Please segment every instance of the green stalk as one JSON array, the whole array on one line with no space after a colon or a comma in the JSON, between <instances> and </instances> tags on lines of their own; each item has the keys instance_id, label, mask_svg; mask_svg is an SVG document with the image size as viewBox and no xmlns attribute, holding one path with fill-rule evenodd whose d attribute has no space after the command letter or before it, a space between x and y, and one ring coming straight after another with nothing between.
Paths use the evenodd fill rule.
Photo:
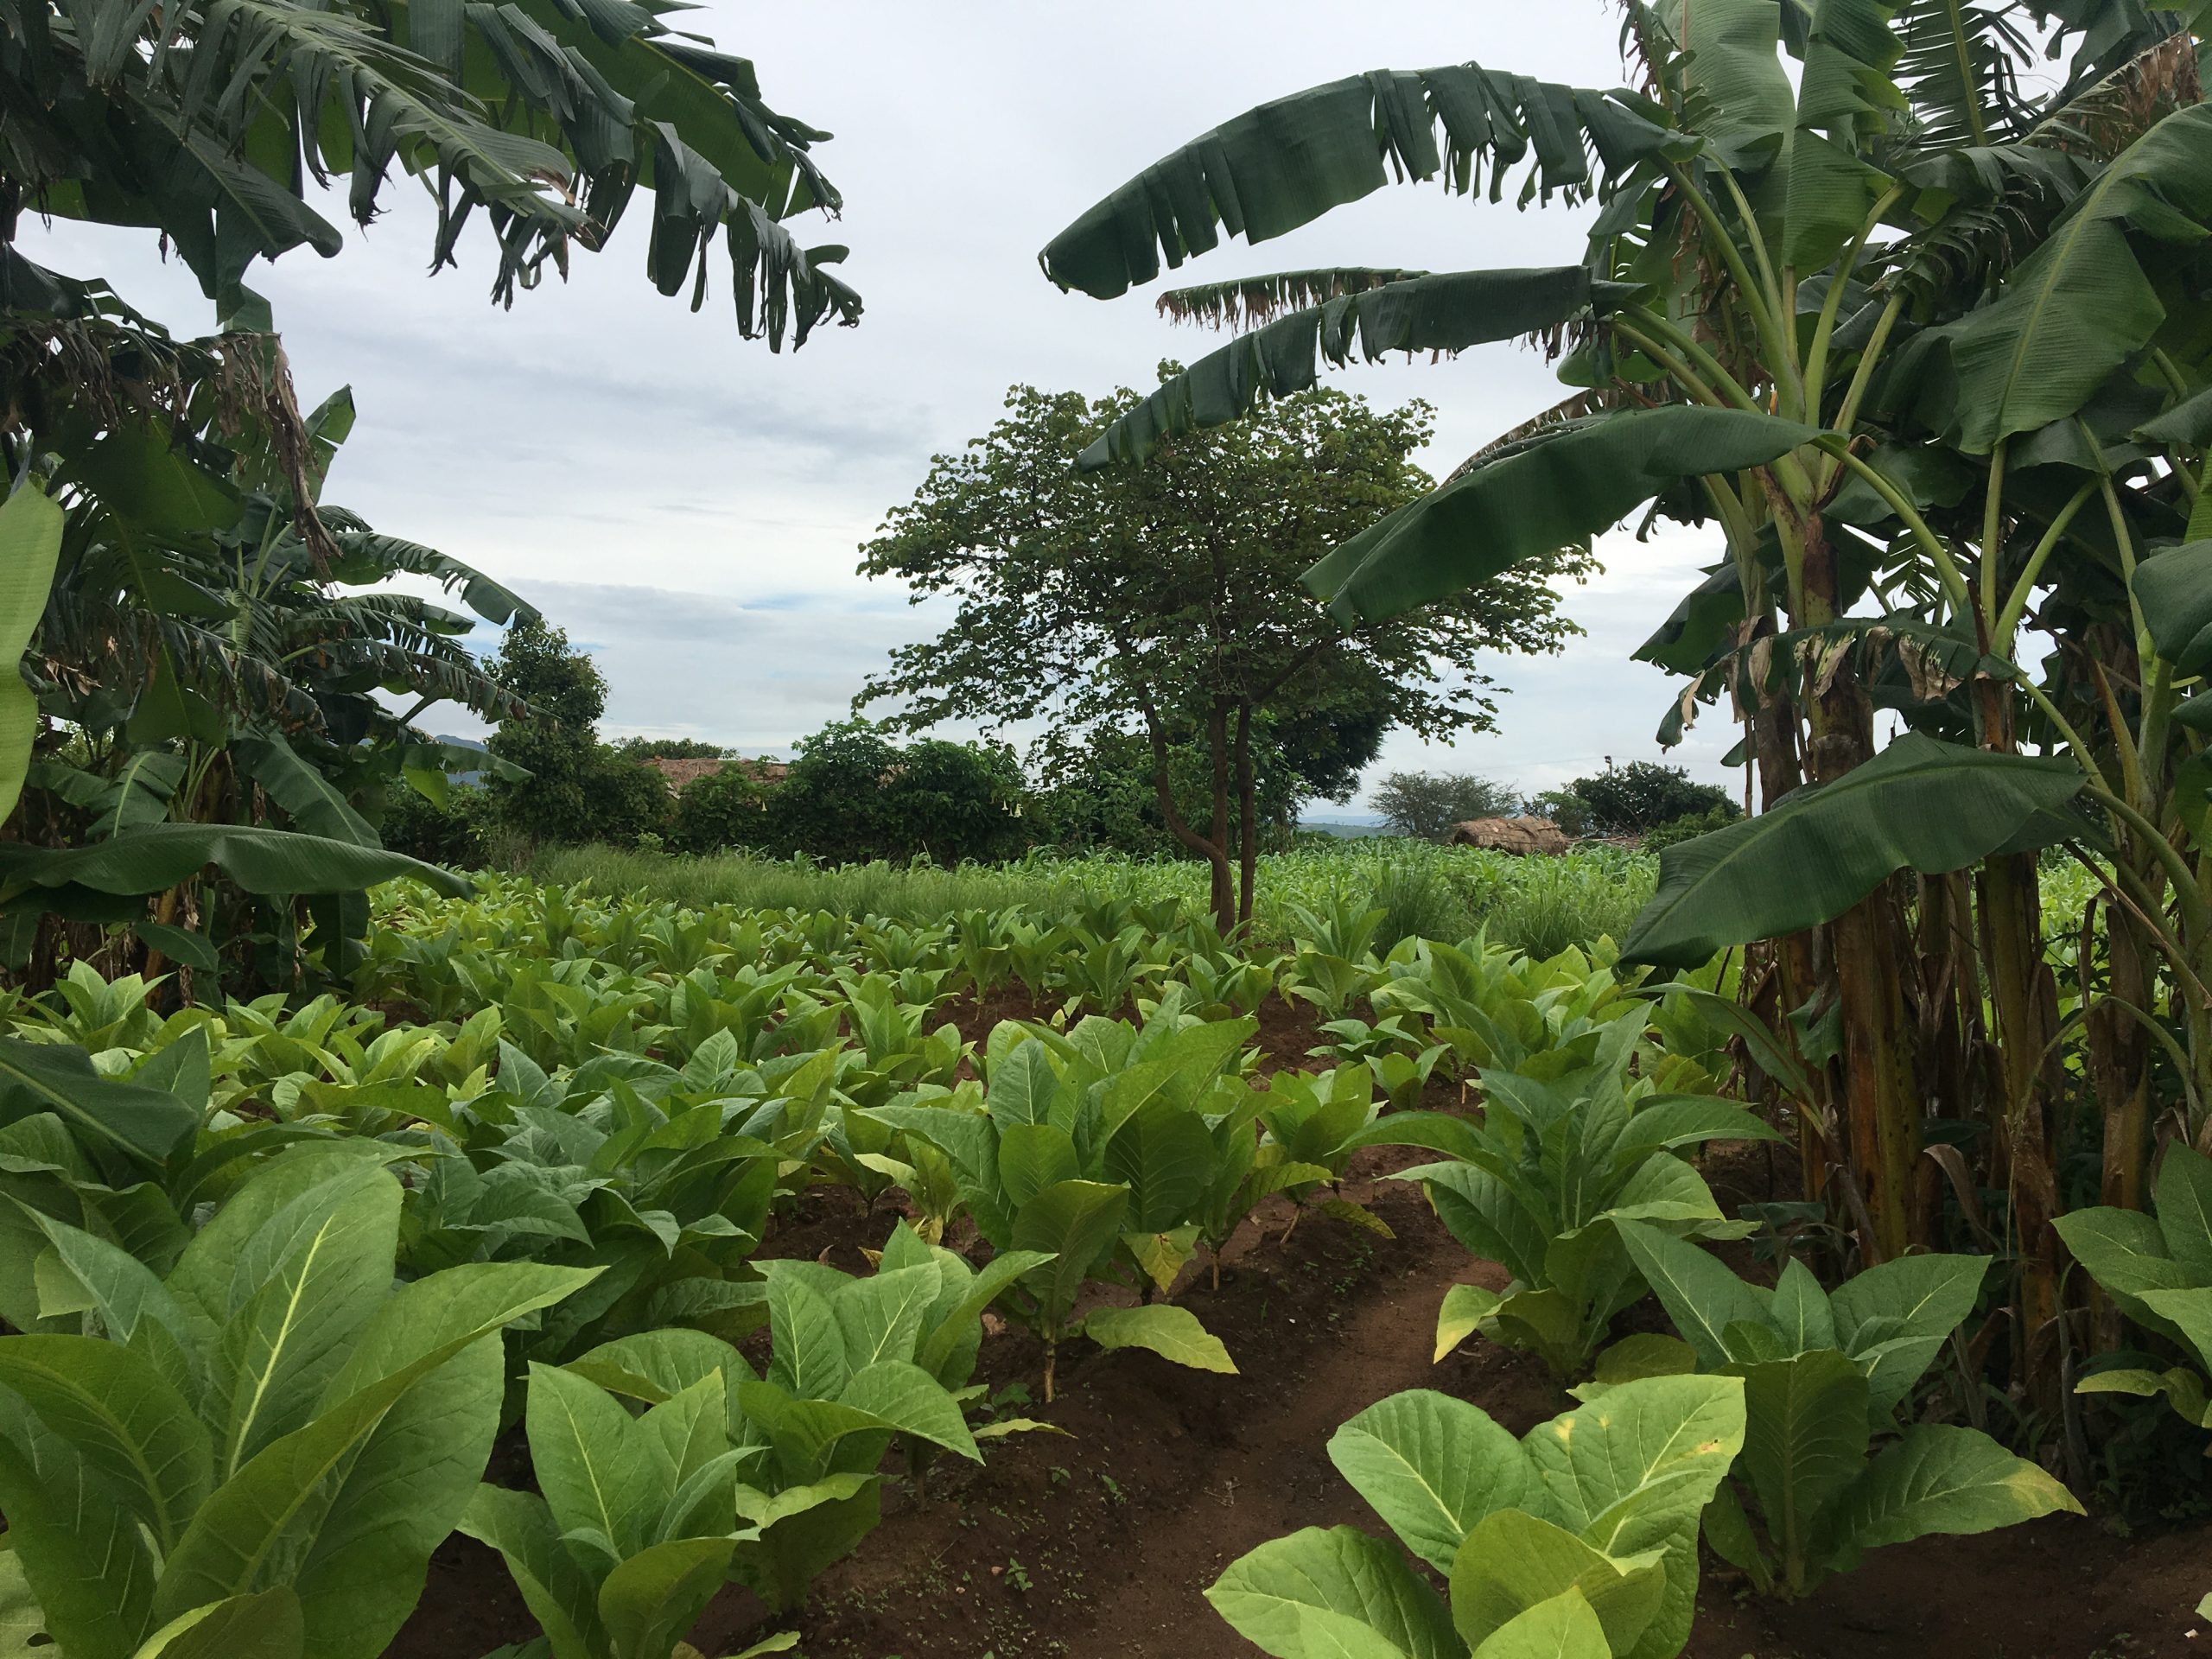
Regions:
<instances>
[{"instance_id":1,"label":"green stalk","mask_svg":"<svg viewBox=\"0 0 2212 1659\"><path fill-rule=\"evenodd\" d=\"M1904 304L1903 295L1893 295L1885 308L1861 355L1832 429L1848 435L1856 423L1859 410L1869 387L1873 370L1879 361ZM1832 468L1821 480L1823 490L1834 480L1835 469Z\"/></svg>"},{"instance_id":2,"label":"green stalk","mask_svg":"<svg viewBox=\"0 0 2212 1659\"><path fill-rule=\"evenodd\" d=\"M1935 564L1947 594L1961 616L1976 614L1973 594L1948 550L1910 501L1876 469L1851 451L1847 436L1829 432L1816 441L1816 444L1862 479L1897 512L1923 550Z\"/></svg>"},{"instance_id":3,"label":"green stalk","mask_svg":"<svg viewBox=\"0 0 2212 1659\"><path fill-rule=\"evenodd\" d=\"M2013 683L2027 696L2057 728L2069 745L2073 758L2089 778L2095 791L2109 793L2109 782L2083 739L2049 696L2030 678L2022 675Z\"/></svg>"},{"instance_id":4,"label":"green stalk","mask_svg":"<svg viewBox=\"0 0 2212 1659\"><path fill-rule=\"evenodd\" d=\"M1613 329L1637 350L1657 363L1700 403L1711 407L1727 407L1726 401L1686 363L1649 336L1617 317L1612 320Z\"/></svg>"},{"instance_id":5,"label":"green stalk","mask_svg":"<svg viewBox=\"0 0 2212 1659\"><path fill-rule=\"evenodd\" d=\"M1714 241L1772 361L1777 391L1784 385L1795 364L1780 323L1712 202L1698 189L1681 164L1662 157L1662 164Z\"/></svg>"},{"instance_id":6,"label":"green stalk","mask_svg":"<svg viewBox=\"0 0 2212 1659\"><path fill-rule=\"evenodd\" d=\"M2145 616L2133 587L2137 564L2133 541L2110 475L2107 474L2098 480L2119 552L2133 621L2136 632L2139 657L2147 663L2156 653L2151 641Z\"/></svg>"},{"instance_id":7,"label":"green stalk","mask_svg":"<svg viewBox=\"0 0 2212 1659\"><path fill-rule=\"evenodd\" d=\"M1992 638L1991 650L2008 662L2012 661L2012 642L2040 572L2059 543L2071 521L2098 487L2094 480L2083 486L2056 518L2037 545L2001 612Z\"/></svg>"},{"instance_id":8,"label":"green stalk","mask_svg":"<svg viewBox=\"0 0 2212 1659\"><path fill-rule=\"evenodd\" d=\"M1904 186L1894 186L1877 203L1840 263L1823 303L1803 373L1808 418L1816 420L1823 398L1827 359L1847 278L1856 267L1867 242L1889 210L1904 194Z\"/></svg>"},{"instance_id":9,"label":"green stalk","mask_svg":"<svg viewBox=\"0 0 2212 1659\"><path fill-rule=\"evenodd\" d=\"M1726 401L1741 409L1762 412L1761 406L1724 364L1681 326L1660 312L1641 311L1635 314L1637 327L1648 328L1661 336L1672 349L1697 366L1719 391L1726 394ZM1619 327L1623 314L1617 314L1613 320Z\"/></svg>"},{"instance_id":10,"label":"green stalk","mask_svg":"<svg viewBox=\"0 0 2212 1659\"><path fill-rule=\"evenodd\" d=\"M2150 820L2133 805L2095 781L2085 785L2085 791L2133 830L2177 885L2177 899L2197 925L2208 919L2203 901L2196 893L2196 876L2179 852Z\"/></svg>"},{"instance_id":11,"label":"green stalk","mask_svg":"<svg viewBox=\"0 0 2212 1659\"><path fill-rule=\"evenodd\" d=\"M1737 210L1757 264L1765 298L1783 326L1790 350L1786 362L1794 373L1797 366L1793 316L1788 304L1787 285L1778 275L1755 214L1732 168L1723 166L1718 169Z\"/></svg>"}]
</instances>

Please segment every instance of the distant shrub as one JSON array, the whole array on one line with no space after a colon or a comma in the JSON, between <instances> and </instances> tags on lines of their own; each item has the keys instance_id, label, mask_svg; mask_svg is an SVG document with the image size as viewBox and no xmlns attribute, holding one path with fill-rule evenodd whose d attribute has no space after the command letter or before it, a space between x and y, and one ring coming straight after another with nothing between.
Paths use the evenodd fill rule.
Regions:
<instances>
[{"instance_id":1,"label":"distant shrub","mask_svg":"<svg viewBox=\"0 0 2212 1659\"><path fill-rule=\"evenodd\" d=\"M480 788L449 784L444 806L432 801L410 785L395 785L388 796L378 833L387 848L427 861L450 867L475 868L486 862L485 831L488 804Z\"/></svg>"},{"instance_id":2,"label":"distant shrub","mask_svg":"<svg viewBox=\"0 0 2212 1659\"><path fill-rule=\"evenodd\" d=\"M1725 827L1743 816L1732 804L1724 804L1702 814L1688 815L1660 825L1644 833L1641 839L1643 849L1650 853Z\"/></svg>"},{"instance_id":3,"label":"distant shrub","mask_svg":"<svg viewBox=\"0 0 2212 1659\"><path fill-rule=\"evenodd\" d=\"M1592 828L1607 834L1641 834L1687 817L1703 817L1719 810L1733 817L1738 812L1726 789L1691 780L1683 768L1639 760L1624 766L1609 766L1600 773L1575 779L1570 786L1573 794L1588 804Z\"/></svg>"},{"instance_id":4,"label":"distant shrub","mask_svg":"<svg viewBox=\"0 0 2212 1659\"><path fill-rule=\"evenodd\" d=\"M1026 784L1016 756L1003 744L921 740L899 747L870 721L835 722L804 741L785 779L766 793L766 810L746 839L771 855L805 855L831 863L860 863L879 859L905 861L922 855L940 864L1007 858L1020 851L1029 840L1023 818Z\"/></svg>"},{"instance_id":5,"label":"distant shrub","mask_svg":"<svg viewBox=\"0 0 2212 1659\"><path fill-rule=\"evenodd\" d=\"M1595 815L1588 801L1572 790L1554 790L1532 797L1527 804L1531 814L1551 821L1570 836L1581 836L1592 833L1595 826Z\"/></svg>"},{"instance_id":6,"label":"distant shrub","mask_svg":"<svg viewBox=\"0 0 2212 1659\"><path fill-rule=\"evenodd\" d=\"M630 760L697 760L725 758L730 752L721 746L695 739L652 739L629 737L621 740L613 746L621 755Z\"/></svg>"},{"instance_id":7,"label":"distant shrub","mask_svg":"<svg viewBox=\"0 0 2212 1659\"><path fill-rule=\"evenodd\" d=\"M669 840L677 851L703 855L746 845L760 837L764 822L765 790L741 765L728 764L686 785L677 797Z\"/></svg>"},{"instance_id":8,"label":"distant shrub","mask_svg":"<svg viewBox=\"0 0 2212 1659\"><path fill-rule=\"evenodd\" d=\"M1447 839L1454 824L1473 819L1518 816L1524 806L1520 795L1508 785L1478 775L1401 772L1387 774L1371 792L1370 800L1387 824L1402 835L1440 842Z\"/></svg>"}]
</instances>

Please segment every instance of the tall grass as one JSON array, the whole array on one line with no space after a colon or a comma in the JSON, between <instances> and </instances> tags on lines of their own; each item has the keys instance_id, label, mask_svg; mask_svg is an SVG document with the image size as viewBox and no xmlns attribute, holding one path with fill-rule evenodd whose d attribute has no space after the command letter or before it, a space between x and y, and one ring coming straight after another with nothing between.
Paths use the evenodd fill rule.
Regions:
<instances>
[{"instance_id":1,"label":"tall grass","mask_svg":"<svg viewBox=\"0 0 2212 1659\"><path fill-rule=\"evenodd\" d=\"M1456 941L1482 931L1494 942L1544 957L1607 934L1618 942L1654 887L1656 861L1605 847L1551 859L1372 838L1262 856L1257 874L1254 932L1263 944L1288 944L1294 906L1325 909L1348 901L1384 912L1375 947L1382 951L1407 936ZM1087 899L1178 900L1194 916L1208 906L1208 872L1196 861L1038 855L1004 867L899 867L881 862L833 868L734 854L694 858L602 847L546 851L527 865L526 874L563 885L588 880L602 894L638 893L694 906L722 902L752 908L819 910L909 922L938 920L966 910L1020 907L1045 913L1066 911Z\"/></svg>"},{"instance_id":2,"label":"tall grass","mask_svg":"<svg viewBox=\"0 0 2212 1659\"><path fill-rule=\"evenodd\" d=\"M1656 884L1656 860L1592 853L1560 859L1523 859L1509 880L1496 880L1470 903L1474 921L1491 941L1541 959L1572 946L1586 946L1602 936L1622 943L1637 913L1649 899Z\"/></svg>"},{"instance_id":3,"label":"tall grass","mask_svg":"<svg viewBox=\"0 0 2212 1659\"><path fill-rule=\"evenodd\" d=\"M696 908L719 903L754 909L827 910L855 918L870 916L904 922L935 921L972 909L995 910L1020 906L1049 910L1071 903L1078 888L1063 877L1023 868L895 866L882 861L826 868L801 861L773 861L738 854L689 858L595 846L546 850L529 863L526 874L560 886L587 880L604 895L639 893Z\"/></svg>"}]
</instances>

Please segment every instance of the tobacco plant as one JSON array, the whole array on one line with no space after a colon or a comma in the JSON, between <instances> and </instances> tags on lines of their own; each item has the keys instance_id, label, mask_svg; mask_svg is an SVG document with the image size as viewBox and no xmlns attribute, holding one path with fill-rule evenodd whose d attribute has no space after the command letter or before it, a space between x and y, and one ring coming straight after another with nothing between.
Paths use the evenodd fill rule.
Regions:
<instances>
[{"instance_id":1,"label":"tobacco plant","mask_svg":"<svg viewBox=\"0 0 2212 1659\"><path fill-rule=\"evenodd\" d=\"M2112 1207L2088 1208L2059 1217L2056 1224L2069 1250L2121 1310L2139 1325L2178 1345L2195 1360L2196 1367L2121 1366L2094 1371L2077 1383L2077 1392L2165 1397L2177 1414L2197 1427L2212 1427L2212 1398L2208 1398L2207 1373L2212 1373L2212 1160L2178 1140L2168 1147L2156 1175L2155 1215Z\"/></svg>"},{"instance_id":2,"label":"tobacco plant","mask_svg":"<svg viewBox=\"0 0 2212 1659\"><path fill-rule=\"evenodd\" d=\"M1974 1428L1929 1422L1896 1427L1895 1416L1954 1331L1973 1309L1989 1262L1981 1256L1916 1255L1867 1268L1828 1294L1799 1261L1788 1262L1772 1291L1744 1282L1705 1249L1646 1224L1623 1221L1618 1229L1626 1248L1686 1342L1643 1338L1626 1364L1642 1374L1696 1370L1742 1378L1748 1427L1742 1457L1704 1516L1705 1535L1717 1554L1748 1574L1759 1591L1800 1598L1831 1574L1855 1570L1866 1550L1936 1534L1980 1533L2081 1506L2056 1478ZM1612 1394L1604 1360L1597 1379L1585 1396Z\"/></svg>"},{"instance_id":3,"label":"tobacco plant","mask_svg":"<svg viewBox=\"0 0 2212 1659\"><path fill-rule=\"evenodd\" d=\"M732 1346L702 1332L669 1329L604 1344L559 1371L536 1367L531 1386L532 1458L546 1484L537 1442L541 1418L560 1458L593 1478L568 1483L569 1505L549 1486L543 1500L486 1487L463 1527L504 1551L522 1585L545 1537L565 1548L552 1560L570 1589L561 1611L581 1630L592 1606L603 1608L613 1576L641 1554L682 1540L688 1547L662 1559L702 1575L685 1587L665 1568L629 1568L695 1614L726 1573L781 1611L798 1606L815 1576L858 1544L880 1519L880 1465L894 1436L915 1452L935 1448L980 1460L976 1439L1033 1427L1017 1419L971 1431L963 1420L985 1309L1020 1273L1046 1264L1034 1255L1009 1255L980 1273L902 1228L892 1236L876 1274L857 1279L815 1262L765 1262L772 1355L764 1378ZM694 1460L662 1460L654 1446L678 1444L655 1420L674 1405ZM660 1659L669 1649L592 1648L586 1637L585 1659ZM624 1495L611 1509L622 1526L612 1532L585 1505L608 1489ZM657 1641L682 1635L681 1624L654 1624ZM646 1408L634 1420L618 1400Z\"/></svg>"},{"instance_id":4,"label":"tobacco plant","mask_svg":"<svg viewBox=\"0 0 2212 1659\"><path fill-rule=\"evenodd\" d=\"M1743 1384L1733 1377L1669 1376L1633 1381L1516 1439L1475 1405L1428 1390L1391 1395L1345 1423L1329 1443L1330 1459L1408 1551L1446 1580L1448 1599L1413 1571L1398 1548L1353 1528L1308 1529L1262 1545L1232 1564L1206 1594L1218 1613L1248 1639L1278 1659L1342 1654L1376 1659L1465 1659L1465 1656L1596 1653L1630 1659L1671 1659L1687 1639L1695 1606L1698 1520L1745 1441ZM1582 1618L1557 1602L1578 1595L1595 1620ZM1554 1646L1526 1645L1538 1628L1549 1631Z\"/></svg>"},{"instance_id":5,"label":"tobacco plant","mask_svg":"<svg viewBox=\"0 0 2212 1659\"><path fill-rule=\"evenodd\" d=\"M1752 1226L1725 1220L1701 1175L1675 1152L1709 1141L1778 1140L1778 1135L1739 1103L1707 1096L1657 1094L1627 1073L1643 1021L1630 1015L1589 1033L1592 1062L1546 1077L1492 1068L1480 1073L1486 1105L1481 1122L1446 1119L1459 1138L1453 1160L1408 1169L1395 1179L1422 1181L1440 1220L1471 1253L1505 1265L1513 1280L1502 1293L1465 1284L1448 1291L1440 1313L1435 1353L1440 1359L1472 1332L1538 1353L1560 1377L1586 1367L1616 1315L1643 1294L1643 1284L1619 1236L1618 1223L1644 1220L1684 1236L1714 1239L1743 1236Z\"/></svg>"},{"instance_id":6,"label":"tobacco plant","mask_svg":"<svg viewBox=\"0 0 2212 1659\"><path fill-rule=\"evenodd\" d=\"M1252 1030L1253 1021L1187 1022L1171 995L1140 1033L1122 1022L1088 1017L1065 1036L1008 1023L994 1033L984 1056L988 1084L979 1111L953 1097L934 1103L887 1106L868 1115L944 1155L980 1233L995 1249L1041 1252L1053 1260L1024 1274L1009 1311L1034 1326L1046 1344L1046 1397L1052 1398L1059 1345L1078 1328L1103 1346L1146 1346L1178 1363L1233 1370L1227 1355L1186 1310L1166 1306L1099 1310L1077 1322L1072 1313L1085 1285L1119 1260L1127 1279L1165 1289L1196 1251L1207 1200L1226 1166L1249 1160L1217 1134L1205 1107Z\"/></svg>"},{"instance_id":7,"label":"tobacco plant","mask_svg":"<svg viewBox=\"0 0 2212 1659\"><path fill-rule=\"evenodd\" d=\"M419 1598L429 1555L458 1521L498 1430L505 1372L500 1332L588 1284L592 1271L519 1262L463 1265L392 1288L402 1198L385 1148L357 1141L296 1146L254 1171L161 1273L113 1243L36 1210L38 1332L1 1338L0 1493L10 1554L37 1605L36 1624L72 1659L126 1659L191 1624L219 1634L251 1611L258 1655L374 1659Z\"/></svg>"}]
</instances>

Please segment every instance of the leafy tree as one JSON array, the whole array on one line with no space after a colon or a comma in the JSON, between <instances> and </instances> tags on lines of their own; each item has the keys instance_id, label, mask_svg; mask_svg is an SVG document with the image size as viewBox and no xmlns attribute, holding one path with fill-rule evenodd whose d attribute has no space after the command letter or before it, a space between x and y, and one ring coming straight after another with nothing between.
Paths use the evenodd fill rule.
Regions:
<instances>
[{"instance_id":1,"label":"leafy tree","mask_svg":"<svg viewBox=\"0 0 2212 1659\"><path fill-rule=\"evenodd\" d=\"M1395 772L1386 774L1370 792L1370 799L1388 826L1401 835L1440 842L1448 839L1454 824L1474 819L1518 815L1523 804L1519 795L1506 785L1474 774Z\"/></svg>"},{"instance_id":2,"label":"leafy tree","mask_svg":"<svg viewBox=\"0 0 2212 1659\"><path fill-rule=\"evenodd\" d=\"M1161 812L1155 781L1155 755L1146 734L1103 727L1088 732L1049 734L1039 746L1039 833L1052 844L1069 851L1109 849L1141 857L1180 856L1187 853ZM1298 815L1302 780L1269 731L1254 740L1255 807L1263 845L1286 844ZM1174 734L1169 749L1170 793L1185 823L1202 818L1210 807L1211 779L1203 735L1184 729ZM1235 808L1231 823L1242 831Z\"/></svg>"},{"instance_id":3,"label":"leafy tree","mask_svg":"<svg viewBox=\"0 0 2212 1659\"><path fill-rule=\"evenodd\" d=\"M1719 830L1744 817L1739 808L1731 802L1706 811L1677 817L1643 833L1640 842L1643 850L1650 853Z\"/></svg>"},{"instance_id":4,"label":"leafy tree","mask_svg":"<svg viewBox=\"0 0 2212 1659\"><path fill-rule=\"evenodd\" d=\"M1529 798L1527 804L1530 814L1550 820L1569 836L1579 836L1592 833L1596 827L1594 815L1589 803L1571 789L1543 791Z\"/></svg>"},{"instance_id":5,"label":"leafy tree","mask_svg":"<svg viewBox=\"0 0 2212 1659\"><path fill-rule=\"evenodd\" d=\"M1594 826L1610 834L1639 834L1686 817L1718 816L1723 823L1740 814L1727 790L1691 780L1683 767L1648 761L1633 761L1624 766L1609 764L1602 772L1573 779L1571 791L1588 805Z\"/></svg>"},{"instance_id":6,"label":"leafy tree","mask_svg":"<svg viewBox=\"0 0 2212 1659\"><path fill-rule=\"evenodd\" d=\"M482 835L490 814L485 790L478 786L450 786L442 803L413 789L396 792L377 827L385 847L425 861L465 869L482 865L487 854Z\"/></svg>"},{"instance_id":7,"label":"leafy tree","mask_svg":"<svg viewBox=\"0 0 2212 1659\"><path fill-rule=\"evenodd\" d=\"M521 622L508 630L499 655L488 666L493 677L521 706L522 712L502 722L487 744L490 755L527 774L517 779L493 778L488 785L491 814L498 823L534 842L563 843L598 841L623 843L664 827L671 811L666 785L658 773L598 740L595 722L605 709L606 682L588 656L570 647L565 631L540 621Z\"/></svg>"},{"instance_id":8,"label":"leafy tree","mask_svg":"<svg viewBox=\"0 0 2212 1659\"><path fill-rule=\"evenodd\" d=\"M1521 202L1597 200L1582 259L1541 271L1297 271L1170 293L1171 313L1249 329L1165 385L1098 440L1085 462L1129 461L1313 384L1320 364L1535 335L1555 352L1565 392L1423 498L1338 546L1303 576L1349 627L1510 573L1635 517L1706 527L1726 555L1639 654L1692 679L1669 703L1661 741L1727 694L1765 810L1669 853L1657 899L1624 946L1629 959L1669 963L1757 940L1786 1008L1834 1013L1840 1039L1802 1057L1808 1118L1834 1130L1802 1138L1804 1190L1827 1192L1868 1262L1930 1246L1936 1211L1919 1199L1925 1117L1986 1125L1980 1187L2005 1193L2022 1256L2010 1375L2046 1422L2062 1418L2061 1161L2094 1160L2111 1203L2141 1205L2157 1100L2212 1088L2212 923L2200 878L2204 770L2178 691L2204 664L2182 628L2212 579L2183 552L2212 536L2212 329L2201 251L2212 223L2212 109L2200 100L2205 9L2105 0L1630 1L1624 36L1638 85L1609 91L1550 86L1475 63L1348 76L1220 124L1101 200L1046 246L1044 268L1061 285L1109 298L1232 235L1276 237L1399 178L1502 195L1517 172ZM2101 917L2113 970L2109 1001L2069 1027L2043 950L2034 849L2086 836L2118 850ZM2145 1017L2164 979L2178 1027L2180 1080L2153 1078L2173 1054ZM2085 1116L2054 1097L2063 1077L2093 1076L2100 1109ZM2099 1147L2063 1147L2069 1121L2104 1124ZM1944 941L1936 972L1915 972L1916 939ZM1877 706L1909 728L1878 755ZM2090 950L2081 957L2082 1006L2096 1001Z\"/></svg>"},{"instance_id":9,"label":"leafy tree","mask_svg":"<svg viewBox=\"0 0 2212 1659\"><path fill-rule=\"evenodd\" d=\"M940 863L1005 857L1027 843L1023 818L1024 780L1014 753L1004 746L926 740L899 747L871 721L855 720L831 723L804 741L785 779L767 791L759 827L747 839L781 856L800 852L833 863L926 856Z\"/></svg>"},{"instance_id":10,"label":"leafy tree","mask_svg":"<svg viewBox=\"0 0 2212 1659\"><path fill-rule=\"evenodd\" d=\"M949 718L1002 722L1044 717L1070 749L1095 730L1141 731L1151 752L1154 804L1176 842L1211 865L1213 910L1225 928L1249 918L1261 820L1258 748L1269 722L1304 709L1350 710L1363 733L1400 725L1428 736L1483 729L1493 712L1478 658L1502 650L1552 650L1567 632L1548 579L1587 573L1587 556L1572 551L1452 600L1345 632L1292 583L1322 550L1416 497L1427 480L1408 459L1429 433L1425 404L1383 413L1338 391L1319 391L1273 404L1249 423L1174 440L1151 468L1081 474L1071 464L1110 424L1144 405L1126 390L1102 401L1017 385L1007 396L1007 416L960 454L938 457L913 501L895 510L865 552L863 573L901 579L920 595L957 594L959 611L938 639L900 649L859 701L901 700L898 725L918 729ZM1185 733L1194 735L1207 766L1203 811L1193 815L1176 798L1174 751ZM1322 779L1343 787L1341 760Z\"/></svg>"}]
</instances>

